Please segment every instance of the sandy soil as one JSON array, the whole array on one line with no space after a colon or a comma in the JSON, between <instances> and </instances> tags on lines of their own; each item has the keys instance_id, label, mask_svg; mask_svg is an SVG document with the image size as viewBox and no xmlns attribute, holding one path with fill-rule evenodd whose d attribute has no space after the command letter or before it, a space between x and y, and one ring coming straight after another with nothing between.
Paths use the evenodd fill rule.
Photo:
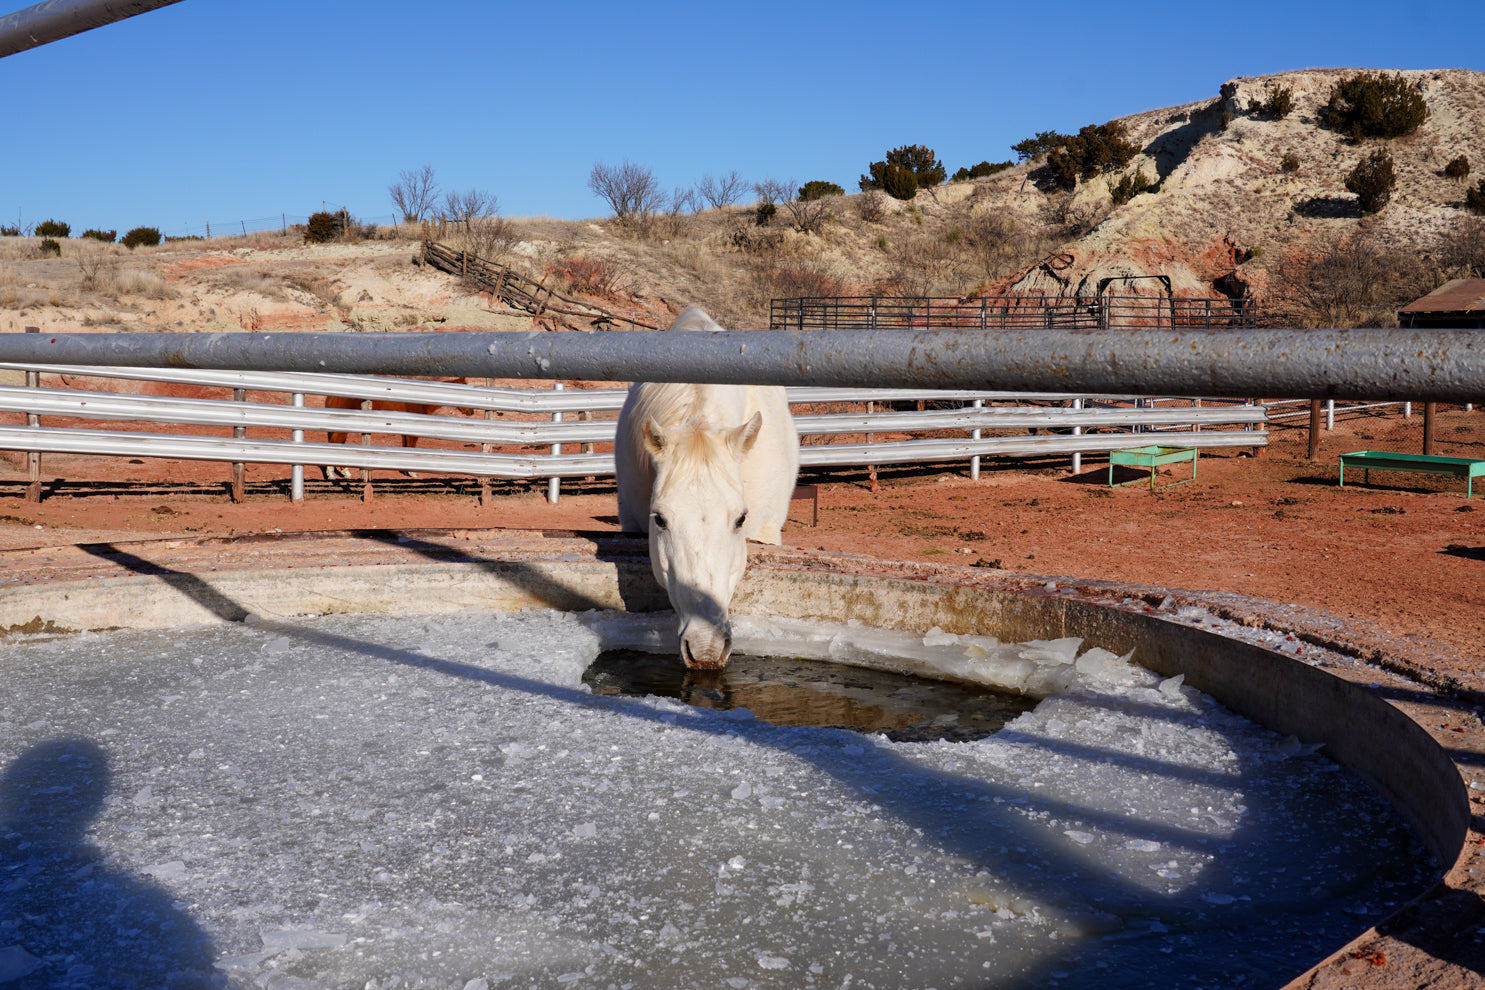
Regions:
<instances>
[{"instance_id":1,"label":"sandy soil","mask_svg":"<svg viewBox=\"0 0 1485 990\"><path fill-rule=\"evenodd\" d=\"M807 499L795 502L785 544L913 561L999 567L1023 573L1129 582L1176 589L1231 592L1327 612L1393 641L1425 669L1465 689L1485 689L1485 501L1466 500L1458 480L1389 472L1373 475L1371 486L1336 486L1337 454L1356 449L1422 450L1422 415L1405 420L1395 409L1387 414L1356 413L1325 434L1319 460L1306 460L1307 431L1300 425L1276 427L1270 448L1258 457L1236 452L1202 456L1195 481L1151 492L1145 483L1110 489L1104 464L1090 458L1085 472L1073 477L1066 461L989 463L976 483L964 469L882 471L875 492L861 473L805 476L800 482L818 484L818 525L810 525L815 506ZM612 531L617 528L612 483L567 483L557 506L545 502L545 483L497 484L489 507L479 505L479 484L468 479L410 479L378 472L371 501L361 501L361 486L309 480L302 505L288 500L287 469L249 467L248 498L236 505L228 497L226 464L46 456L42 503L26 502L23 466L0 462L0 549L233 533L380 528L498 527ZM1485 458L1485 410L1445 409L1437 422L1438 454Z\"/></svg>"}]
</instances>

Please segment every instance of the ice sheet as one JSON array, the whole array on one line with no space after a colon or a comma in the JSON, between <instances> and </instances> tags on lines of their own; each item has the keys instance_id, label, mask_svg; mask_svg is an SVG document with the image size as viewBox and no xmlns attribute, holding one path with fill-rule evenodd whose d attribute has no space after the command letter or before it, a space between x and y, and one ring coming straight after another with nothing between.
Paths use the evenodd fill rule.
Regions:
<instances>
[{"instance_id":1,"label":"ice sheet","mask_svg":"<svg viewBox=\"0 0 1485 990\"><path fill-rule=\"evenodd\" d=\"M94 635L5 646L0 695L0 960L42 960L26 986L96 986L131 957L187 971L216 965L216 979L243 986L752 987L1147 986L1176 978L1185 986L1272 986L1382 915L1426 884L1421 849L1381 800L1322 756L1240 719L1190 689L1079 643L1005 644L937 632L911 637L858 627L740 619L737 635L746 650L928 667L1048 696L998 735L973 743L899 744L837 730L772 727L744 712L696 710L668 700L592 697L580 675L599 650L671 635L668 617L468 612L451 615L321 617L183 631ZM160 924L130 923L144 906Z\"/></svg>"}]
</instances>

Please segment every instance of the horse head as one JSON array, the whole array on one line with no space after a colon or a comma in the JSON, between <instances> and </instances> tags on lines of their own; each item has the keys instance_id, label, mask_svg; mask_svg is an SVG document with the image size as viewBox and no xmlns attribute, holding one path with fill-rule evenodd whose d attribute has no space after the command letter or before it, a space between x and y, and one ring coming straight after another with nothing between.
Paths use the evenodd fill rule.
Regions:
<instances>
[{"instance_id":1,"label":"horse head","mask_svg":"<svg viewBox=\"0 0 1485 990\"><path fill-rule=\"evenodd\" d=\"M757 439L762 423L762 415L755 412L748 421L731 429L685 424L662 429L652 417L643 423L643 441L656 470L649 506L650 557L655 578L666 589L678 620L682 659L689 668L716 669L724 667L731 651L731 628L728 613L731 598L745 570L748 507L744 496L742 461Z\"/></svg>"}]
</instances>

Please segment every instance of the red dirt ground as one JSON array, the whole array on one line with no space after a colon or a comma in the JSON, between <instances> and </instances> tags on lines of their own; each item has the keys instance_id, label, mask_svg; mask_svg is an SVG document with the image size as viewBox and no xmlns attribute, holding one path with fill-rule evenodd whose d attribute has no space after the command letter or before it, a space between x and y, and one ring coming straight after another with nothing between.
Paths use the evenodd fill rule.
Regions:
<instances>
[{"instance_id":1,"label":"red dirt ground","mask_svg":"<svg viewBox=\"0 0 1485 990\"><path fill-rule=\"evenodd\" d=\"M1373 626L1447 680L1473 687L1485 684L1485 500L1466 500L1459 480L1392 472L1373 474L1373 486L1336 485L1338 453L1363 449L1422 451L1422 415L1406 419L1396 410L1358 413L1324 434L1319 460L1307 461L1304 425L1276 426L1268 449L1259 457L1229 451L1201 457L1195 481L1152 493L1144 483L1110 489L1104 462L1088 457L1084 473L1072 477L1066 460L988 462L979 482L969 481L966 469L883 471L875 493L861 474L802 477L819 485L819 526L810 526L812 504L795 502L785 544L906 560L993 566L1034 574L1137 583L1180 589L1227 591L1320 610ZM373 500L361 502L359 486L331 486L310 469L309 497L299 506L287 499L287 468L249 467L249 498L236 505L226 495L227 464L46 456L42 476L52 480L40 505L25 501L24 466L0 462L0 549L179 536L359 528L531 528L613 531L616 521L612 483L568 484L557 506L544 501L545 484L499 485L490 508L478 505L478 485L464 478L418 481L378 472ZM1439 454L1485 458L1485 411L1441 410L1436 431Z\"/></svg>"}]
</instances>

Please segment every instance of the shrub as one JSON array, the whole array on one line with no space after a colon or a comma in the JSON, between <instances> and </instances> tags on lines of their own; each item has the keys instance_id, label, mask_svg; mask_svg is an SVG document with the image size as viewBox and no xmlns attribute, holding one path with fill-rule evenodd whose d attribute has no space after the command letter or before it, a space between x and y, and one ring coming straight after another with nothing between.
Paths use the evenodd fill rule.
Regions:
<instances>
[{"instance_id":1,"label":"shrub","mask_svg":"<svg viewBox=\"0 0 1485 990\"><path fill-rule=\"evenodd\" d=\"M916 174L911 169L901 165L888 165L882 170L880 181L882 190L895 199L905 201L913 199L918 189L918 180Z\"/></svg>"},{"instance_id":2,"label":"shrub","mask_svg":"<svg viewBox=\"0 0 1485 990\"><path fill-rule=\"evenodd\" d=\"M1298 156L1291 152L1283 155L1280 161L1280 167L1283 172L1292 174L1298 172L1300 167L1300 162Z\"/></svg>"},{"instance_id":3,"label":"shrub","mask_svg":"<svg viewBox=\"0 0 1485 990\"><path fill-rule=\"evenodd\" d=\"M1266 98L1262 101L1250 101L1249 112L1276 120L1282 120L1294 110L1293 89L1287 86L1281 87L1271 82L1266 89Z\"/></svg>"},{"instance_id":4,"label":"shrub","mask_svg":"<svg viewBox=\"0 0 1485 990\"><path fill-rule=\"evenodd\" d=\"M1101 173L1109 173L1123 169L1139 152L1139 147L1126 138L1123 124L1117 121L1099 125L1088 125L1080 129L1079 134L1068 138L1059 146L1051 149L1047 155L1047 167L1055 185L1068 189L1075 188L1078 179L1088 180Z\"/></svg>"},{"instance_id":5,"label":"shrub","mask_svg":"<svg viewBox=\"0 0 1485 990\"><path fill-rule=\"evenodd\" d=\"M1380 211L1388 202L1396 183L1393 159L1384 151L1376 151L1358 164L1347 177L1344 188L1357 195L1362 209L1366 212L1373 213Z\"/></svg>"},{"instance_id":6,"label":"shrub","mask_svg":"<svg viewBox=\"0 0 1485 990\"><path fill-rule=\"evenodd\" d=\"M756 225L761 226L767 226L775 217L777 213L777 204L765 200L758 203L755 209L755 213L754 217Z\"/></svg>"},{"instance_id":7,"label":"shrub","mask_svg":"<svg viewBox=\"0 0 1485 990\"><path fill-rule=\"evenodd\" d=\"M1109 186L1111 196L1115 205L1123 205L1135 196L1147 191L1151 187L1151 182L1142 169L1137 169L1135 173L1122 176L1118 183Z\"/></svg>"},{"instance_id":8,"label":"shrub","mask_svg":"<svg viewBox=\"0 0 1485 990\"><path fill-rule=\"evenodd\" d=\"M117 234L115 230L103 231L95 229L90 229L83 232L82 237L96 240L105 243L112 243L117 239Z\"/></svg>"},{"instance_id":9,"label":"shrub","mask_svg":"<svg viewBox=\"0 0 1485 990\"><path fill-rule=\"evenodd\" d=\"M611 261L581 256L571 256L558 263L548 263L547 273L558 277L574 292L597 296L614 296L623 288L627 277L623 267Z\"/></svg>"},{"instance_id":10,"label":"shrub","mask_svg":"<svg viewBox=\"0 0 1485 990\"><path fill-rule=\"evenodd\" d=\"M859 186L864 191L868 189L881 189L900 199L912 198L918 188L930 188L945 181L947 172L932 150L924 145L905 145L888 152L884 161L873 162L869 166L870 175L861 176ZM887 186L887 172L894 167L905 170L913 175L912 192L906 196L895 196ZM900 176L894 180L900 190L905 187Z\"/></svg>"},{"instance_id":11,"label":"shrub","mask_svg":"<svg viewBox=\"0 0 1485 990\"><path fill-rule=\"evenodd\" d=\"M342 213L336 212L321 211L313 214L309 217L306 226L305 239L307 243L324 243L334 240L342 234L344 227L344 218Z\"/></svg>"},{"instance_id":12,"label":"shrub","mask_svg":"<svg viewBox=\"0 0 1485 990\"><path fill-rule=\"evenodd\" d=\"M19 226L0 225L0 236L9 237L17 237L21 236L21 232Z\"/></svg>"},{"instance_id":13,"label":"shrub","mask_svg":"<svg viewBox=\"0 0 1485 990\"><path fill-rule=\"evenodd\" d=\"M1416 130L1428 116L1429 110L1421 94L1399 74L1392 74L1363 72L1339 81L1331 90L1322 118L1327 125L1358 142L1366 138L1392 138L1404 136Z\"/></svg>"},{"instance_id":14,"label":"shrub","mask_svg":"<svg viewBox=\"0 0 1485 990\"><path fill-rule=\"evenodd\" d=\"M1469 175L1471 168L1468 157L1462 154L1448 162L1444 170L1445 176L1457 180L1463 179Z\"/></svg>"},{"instance_id":15,"label":"shrub","mask_svg":"<svg viewBox=\"0 0 1485 990\"><path fill-rule=\"evenodd\" d=\"M1485 214L1485 179L1481 179L1476 187L1468 189L1466 193L1466 206L1470 211L1480 214Z\"/></svg>"},{"instance_id":16,"label":"shrub","mask_svg":"<svg viewBox=\"0 0 1485 990\"><path fill-rule=\"evenodd\" d=\"M1008 161L997 163L991 163L987 161L983 161L972 167L962 167L951 176L954 181L961 181L991 176L996 173L1012 167L1015 163Z\"/></svg>"},{"instance_id":17,"label":"shrub","mask_svg":"<svg viewBox=\"0 0 1485 990\"><path fill-rule=\"evenodd\" d=\"M61 247L59 242L47 236L41 240L38 246L39 252L42 256L51 255L60 257L61 253Z\"/></svg>"},{"instance_id":18,"label":"shrub","mask_svg":"<svg viewBox=\"0 0 1485 990\"><path fill-rule=\"evenodd\" d=\"M857 211L862 220L870 223L879 222L885 218L887 206L885 198L879 190L867 190L857 199Z\"/></svg>"},{"instance_id":19,"label":"shrub","mask_svg":"<svg viewBox=\"0 0 1485 990\"><path fill-rule=\"evenodd\" d=\"M66 238L70 236L70 225L64 222L49 219L37 225L35 231L35 236L46 238Z\"/></svg>"},{"instance_id":20,"label":"shrub","mask_svg":"<svg viewBox=\"0 0 1485 990\"><path fill-rule=\"evenodd\" d=\"M798 199L802 201L813 201L829 196L835 196L844 195L844 189L836 183L821 180L811 180L799 188Z\"/></svg>"},{"instance_id":21,"label":"shrub","mask_svg":"<svg viewBox=\"0 0 1485 990\"><path fill-rule=\"evenodd\" d=\"M121 240L121 244L131 249L141 246L157 246L161 243L162 237L161 233L157 228L149 227L137 227L127 232Z\"/></svg>"},{"instance_id":22,"label":"shrub","mask_svg":"<svg viewBox=\"0 0 1485 990\"><path fill-rule=\"evenodd\" d=\"M1072 138L1054 131L1044 131L1037 133L1034 137L1026 139L1011 146L1020 161L1026 161L1065 145Z\"/></svg>"}]
</instances>

